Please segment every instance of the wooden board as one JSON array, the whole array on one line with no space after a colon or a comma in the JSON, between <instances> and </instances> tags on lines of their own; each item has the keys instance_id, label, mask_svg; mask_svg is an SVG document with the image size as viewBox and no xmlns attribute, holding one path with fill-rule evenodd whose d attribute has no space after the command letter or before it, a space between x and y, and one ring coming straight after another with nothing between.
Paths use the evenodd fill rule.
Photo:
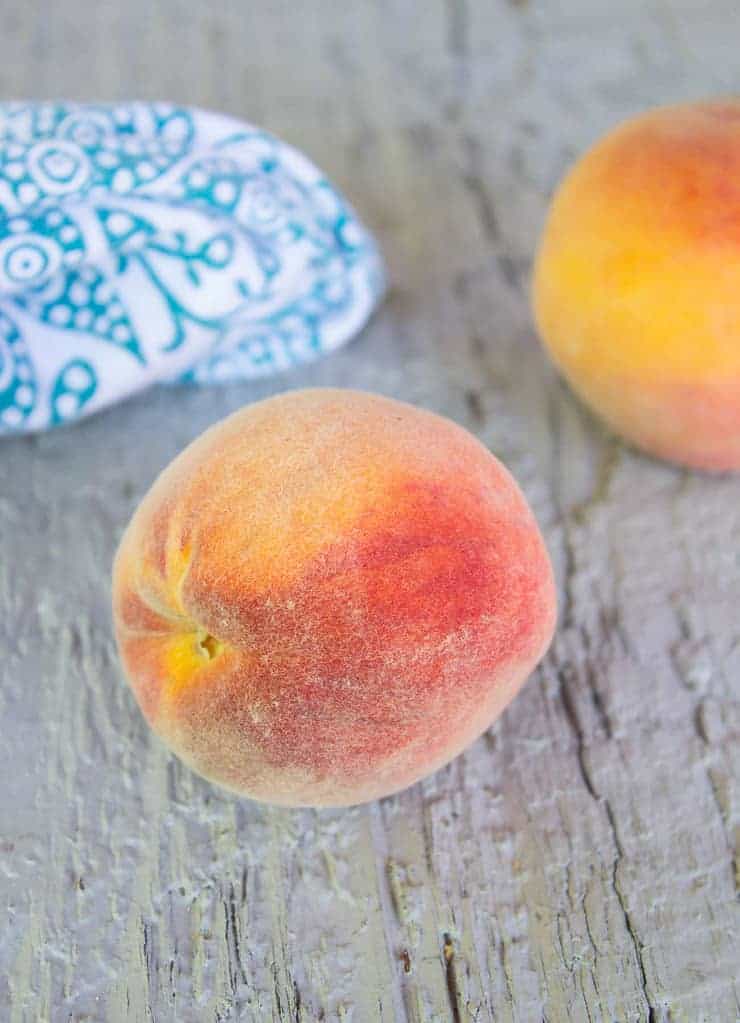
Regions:
<instances>
[{"instance_id":1,"label":"wooden board","mask_svg":"<svg viewBox=\"0 0 740 1023\"><path fill-rule=\"evenodd\" d=\"M570 159L609 125L646 105L738 89L735 3L479 0L195 2L30 2L0 12L0 82L3 96L165 99L223 109L261 123L307 151L348 194L385 248L393 284L387 304L358 341L319 365L264 385L149 393L70 430L0 443L0 1018L21 1021L489 1021L732 1021L738 1017L738 888L740 884L740 479L709 479L652 462L622 447L576 404L541 357L527 310L528 272L548 196ZM120 676L109 620L109 565L120 531L154 476L184 444L228 410L282 388L322 384L363 386L428 406L474 430L520 479L546 533L559 577L561 621L551 654L501 721L465 755L424 783L379 805L334 812L278 811L226 796L183 769L149 734Z\"/></svg>"}]
</instances>

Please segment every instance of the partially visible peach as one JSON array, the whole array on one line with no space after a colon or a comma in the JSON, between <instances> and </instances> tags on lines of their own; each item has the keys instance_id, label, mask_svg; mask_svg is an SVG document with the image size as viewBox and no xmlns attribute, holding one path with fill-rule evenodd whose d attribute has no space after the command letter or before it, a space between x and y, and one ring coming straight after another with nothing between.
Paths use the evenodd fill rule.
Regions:
<instances>
[{"instance_id":1,"label":"partially visible peach","mask_svg":"<svg viewBox=\"0 0 740 1023\"><path fill-rule=\"evenodd\" d=\"M685 465L716 471L740 469L740 99L660 108L623 124L592 148L570 172L554 197L537 258L533 293L536 318L543 343L576 392L618 432L648 452Z\"/></svg>"},{"instance_id":2,"label":"partially visible peach","mask_svg":"<svg viewBox=\"0 0 740 1023\"><path fill-rule=\"evenodd\" d=\"M555 621L555 599L550 562L535 521L512 477L477 440L447 419L382 397L352 390L295 391L245 408L207 431L172 462L148 492L123 537L114 566L114 618L124 668L147 720L164 741L198 772L232 790L266 801L296 805L341 805L370 800L407 786L457 755L501 713L547 648Z\"/></svg>"}]
</instances>

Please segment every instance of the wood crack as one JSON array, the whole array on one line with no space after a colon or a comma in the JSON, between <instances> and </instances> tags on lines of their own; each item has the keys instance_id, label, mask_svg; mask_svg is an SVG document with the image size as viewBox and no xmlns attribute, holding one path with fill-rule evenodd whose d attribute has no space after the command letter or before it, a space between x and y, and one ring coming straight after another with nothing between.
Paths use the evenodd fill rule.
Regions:
<instances>
[{"instance_id":1,"label":"wood crack","mask_svg":"<svg viewBox=\"0 0 740 1023\"><path fill-rule=\"evenodd\" d=\"M616 852L612 868L611 885L614 891L623 916L626 929L631 941L637 965L640 985L648 1013L648 1023L657 1023L656 1008L653 1004L649 995L646 971L641 942L635 929L631 915L627 907L626 900L618 878L619 865L624 860L624 853L618 834L613 810L608 799L604 798L604 805Z\"/></svg>"},{"instance_id":2,"label":"wood crack","mask_svg":"<svg viewBox=\"0 0 740 1023\"><path fill-rule=\"evenodd\" d=\"M621 462L623 446L620 440L614 435L606 435L603 452L598 468L596 481L592 491L585 499L571 508L570 517L580 526L585 525L592 512L599 507L604 505L609 499L612 482Z\"/></svg>"},{"instance_id":3,"label":"wood crack","mask_svg":"<svg viewBox=\"0 0 740 1023\"><path fill-rule=\"evenodd\" d=\"M443 935L443 956L445 967L445 981L453 1023L460 1023L461 1019L459 1004L459 991L455 960L455 951L453 941L448 932Z\"/></svg>"},{"instance_id":4,"label":"wood crack","mask_svg":"<svg viewBox=\"0 0 740 1023\"><path fill-rule=\"evenodd\" d=\"M229 895L222 900L225 918L225 940L229 954L228 958L230 983L233 993L237 994L239 978L248 987L248 981L242 959L238 923L236 911L236 902L234 886L232 882L229 887Z\"/></svg>"},{"instance_id":5,"label":"wood crack","mask_svg":"<svg viewBox=\"0 0 740 1023\"><path fill-rule=\"evenodd\" d=\"M595 788L586 763L585 754L585 742L571 688L572 679L567 679L567 671L563 666L556 670L560 687L559 691L566 718L576 739L576 757L581 777L585 787L592 799L598 802L600 798Z\"/></svg>"},{"instance_id":6,"label":"wood crack","mask_svg":"<svg viewBox=\"0 0 740 1023\"><path fill-rule=\"evenodd\" d=\"M462 141L464 151L466 155L466 167L461 178L463 184L474 203L482 230L487 240L496 246L499 242L501 235L496 209L482 176L481 168L482 160L480 143L473 136L465 135Z\"/></svg>"}]
</instances>

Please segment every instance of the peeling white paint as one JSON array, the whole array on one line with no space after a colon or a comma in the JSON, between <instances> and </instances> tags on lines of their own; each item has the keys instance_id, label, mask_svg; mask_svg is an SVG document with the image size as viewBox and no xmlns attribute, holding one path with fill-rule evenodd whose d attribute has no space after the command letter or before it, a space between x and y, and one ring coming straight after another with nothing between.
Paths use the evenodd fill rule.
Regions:
<instances>
[{"instance_id":1,"label":"peeling white paint","mask_svg":"<svg viewBox=\"0 0 740 1023\"><path fill-rule=\"evenodd\" d=\"M736 632L740 597L740 480L700 478L638 457L611 440L554 379L533 338L526 298L526 275L547 197L570 157L606 127L647 103L736 90L735 5L722 0L708 14L693 2L606 5L474 0L338 4L319 0L304 17L285 4L154 5L137 0L121 5L22 5L2 22L0 67L14 94L113 97L133 92L220 108L264 124L306 150L352 198L385 247L394 284L387 305L356 344L323 363L265 386L151 393L70 430L0 445L0 1017L12 1022L367 1021L720 1021L735 1019L740 861L740 647ZM146 728L119 674L112 646L107 592L112 551L137 500L176 451L219 416L274 389L305 384L361 386L427 405L472 428L514 470L546 531L561 583L561 624L551 655L501 721L463 757L418 787L373 807L319 813L265 809L214 790L170 758Z\"/></svg>"}]
</instances>

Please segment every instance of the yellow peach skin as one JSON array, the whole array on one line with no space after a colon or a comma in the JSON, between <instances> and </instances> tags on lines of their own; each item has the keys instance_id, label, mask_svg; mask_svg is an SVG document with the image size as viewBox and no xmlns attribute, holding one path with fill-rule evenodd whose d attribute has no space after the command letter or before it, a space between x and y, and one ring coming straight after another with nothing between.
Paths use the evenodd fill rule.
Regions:
<instances>
[{"instance_id":1,"label":"yellow peach skin","mask_svg":"<svg viewBox=\"0 0 740 1023\"><path fill-rule=\"evenodd\" d=\"M552 203L537 256L533 286L534 313L543 343L575 391L619 433L647 452L686 465L713 471L740 469L740 99L660 108L623 124L592 148L567 175Z\"/></svg>"},{"instance_id":2,"label":"yellow peach skin","mask_svg":"<svg viewBox=\"0 0 740 1023\"><path fill-rule=\"evenodd\" d=\"M311 390L290 393L247 407L207 431L172 462L142 501L122 540L114 566L114 618L123 667L146 718L163 740L197 771L228 788L257 799L292 805L346 805L371 799L405 787L449 760L481 733L506 706L547 648L554 628L555 596L549 559L534 518L511 476L476 439L448 420L382 397L353 391Z\"/></svg>"}]
</instances>

